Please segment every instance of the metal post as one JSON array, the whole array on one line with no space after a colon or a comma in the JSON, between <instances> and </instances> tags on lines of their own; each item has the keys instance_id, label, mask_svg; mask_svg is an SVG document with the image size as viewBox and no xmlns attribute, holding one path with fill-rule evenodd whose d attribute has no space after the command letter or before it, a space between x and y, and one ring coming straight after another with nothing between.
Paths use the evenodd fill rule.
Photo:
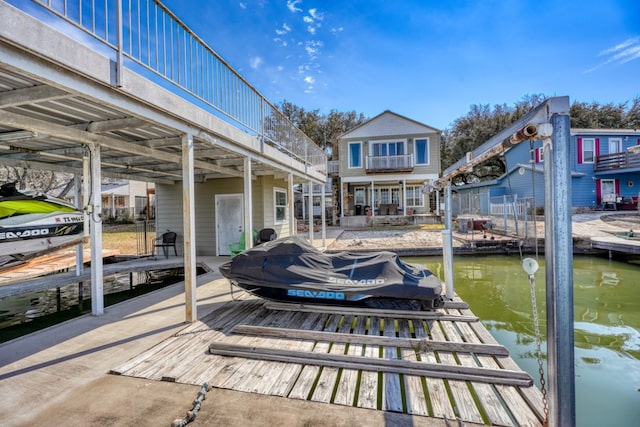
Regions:
<instances>
[{"instance_id":1,"label":"metal post","mask_svg":"<svg viewBox=\"0 0 640 427\"><path fill-rule=\"evenodd\" d=\"M116 52L115 75L115 86L120 87L124 86L123 85L123 24L122 1L118 0L116 2Z\"/></svg>"},{"instance_id":2,"label":"metal post","mask_svg":"<svg viewBox=\"0 0 640 427\"><path fill-rule=\"evenodd\" d=\"M244 158L244 218L245 240L245 248L252 248L254 243L253 234L253 230L252 215L253 211L252 204L252 170L251 157L248 156Z\"/></svg>"},{"instance_id":3,"label":"metal post","mask_svg":"<svg viewBox=\"0 0 640 427\"><path fill-rule=\"evenodd\" d=\"M326 184L323 184L323 189L321 193L321 229L322 243L322 247L326 248L326 207L325 209L326 198L325 194L326 188Z\"/></svg>"},{"instance_id":4,"label":"metal post","mask_svg":"<svg viewBox=\"0 0 640 427\"><path fill-rule=\"evenodd\" d=\"M454 297L453 261L452 221L452 196L451 181L448 180L446 188L445 224L445 228L442 232L443 244L443 257L446 293L446 298L450 300Z\"/></svg>"},{"instance_id":5,"label":"metal post","mask_svg":"<svg viewBox=\"0 0 640 427\"><path fill-rule=\"evenodd\" d=\"M573 277L572 264L573 260L571 218L571 199L570 126L569 115L559 114L550 117L553 128L552 141L545 140L544 148L545 198L545 249L547 312L547 361L549 393L549 426L575 426L574 324L573 313Z\"/></svg>"},{"instance_id":6,"label":"metal post","mask_svg":"<svg viewBox=\"0 0 640 427\"><path fill-rule=\"evenodd\" d=\"M308 226L309 224L308 231L308 236L309 240L312 245L314 244L314 226L313 222L314 218L313 211L313 181L309 180L308 183Z\"/></svg>"},{"instance_id":7,"label":"metal post","mask_svg":"<svg viewBox=\"0 0 640 427\"><path fill-rule=\"evenodd\" d=\"M91 188L90 193L91 199L88 206L87 213L89 217L91 241L91 294L92 314L96 316L104 314L104 286L102 248L102 231L103 233L102 220L101 187L101 153L99 145L89 146L90 156L90 178Z\"/></svg>"}]
</instances>

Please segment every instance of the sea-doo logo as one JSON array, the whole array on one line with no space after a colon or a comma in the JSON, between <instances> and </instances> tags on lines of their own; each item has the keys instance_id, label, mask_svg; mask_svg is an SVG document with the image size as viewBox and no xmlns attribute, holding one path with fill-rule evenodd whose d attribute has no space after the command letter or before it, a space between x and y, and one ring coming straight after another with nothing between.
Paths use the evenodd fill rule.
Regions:
<instances>
[{"instance_id":1,"label":"sea-doo logo","mask_svg":"<svg viewBox=\"0 0 640 427\"><path fill-rule=\"evenodd\" d=\"M345 300L345 294L341 292L320 291L298 290L290 289L286 292L288 296L302 297L324 299Z\"/></svg>"},{"instance_id":2,"label":"sea-doo logo","mask_svg":"<svg viewBox=\"0 0 640 427\"><path fill-rule=\"evenodd\" d=\"M11 231L0 233L0 240L14 239L19 238L25 238L34 237L45 236L49 234L49 229L40 229L26 230L21 232L17 231L15 232Z\"/></svg>"},{"instance_id":3,"label":"sea-doo logo","mask_svg":"<svg viewBox=\"0 0 640 427\"><path fill-rule=\"evenodd\" d=\"M385 279L365 279L357 280L337 278L333 277L329 277L329 283L343 285L380 285L385 283Z\"/></svg>"}]
</instances>

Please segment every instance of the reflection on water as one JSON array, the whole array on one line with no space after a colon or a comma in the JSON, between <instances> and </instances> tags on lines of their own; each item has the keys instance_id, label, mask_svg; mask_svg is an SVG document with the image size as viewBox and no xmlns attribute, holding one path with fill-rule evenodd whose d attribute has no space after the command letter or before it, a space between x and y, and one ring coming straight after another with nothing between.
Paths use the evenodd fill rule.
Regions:
<instances>
[{"instance_id":1,"label":"reflection on water","mask_svg":"<svg viewBox=\"0 0 640 427\"><path fill-rule=\"evenodd\" d=\"M640 279L640 266L600 258L575 256L574 261L574 323L577 425L591 427L610 425L637 425L640 418ZM516 362L540 384L538 370L529 277L522 269L520 257L515 256L484 256L480 257L456 257L454 261L455 290L471 307L494 337L509 350ZM538 261L541 267L535 275L536 295L543 341L542 351L546 353L546 312L544 260L542 256ZM410 262L423 264L444 279L441 257L404 258Z\"/></svg>"}]
</instances>

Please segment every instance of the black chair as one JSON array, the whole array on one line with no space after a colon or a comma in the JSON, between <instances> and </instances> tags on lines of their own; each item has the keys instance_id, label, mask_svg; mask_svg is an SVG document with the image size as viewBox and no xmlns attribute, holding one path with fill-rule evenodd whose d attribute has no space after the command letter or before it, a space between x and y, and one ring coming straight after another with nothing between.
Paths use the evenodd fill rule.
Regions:
<instances>
[{"instance_id":1,"label":"black chair","mask_svg":"<svg viewBox=\"0 0 640 427\"><path fill-rule=\"evenodd\" d=\"M177 232L168 231L164 233L163 232L162 236L156 239L156 243L154 245L154 257L155 255L155 248L161 247L166 258L168 259L169 255L169 248L173 247L175 255L177 256L176 242L177 238Z\"/></svg>"},{"instance_id":2,"label":"black chair","mask_svg":"<svg viewBox=\"0 0 640 427\"><path fill-rule=\"evenodd\" d=\"M265 228L261 230L258 233L256 244L258 245L263 243L277 239L277 234L275 230L271 228Z\"/></svg>"}]
</instances>

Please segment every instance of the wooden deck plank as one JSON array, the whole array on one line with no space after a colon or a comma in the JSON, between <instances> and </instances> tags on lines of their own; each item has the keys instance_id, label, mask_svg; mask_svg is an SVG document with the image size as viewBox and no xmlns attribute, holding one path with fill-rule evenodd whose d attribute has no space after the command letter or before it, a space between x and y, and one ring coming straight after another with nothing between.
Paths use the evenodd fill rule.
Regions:
<instances>
[{"instance_id":1,"label":"wooden deck plank","mask_svg":"<svg viewBox=\"0 0 640 427\"><path fill-rule=\"evenodd\" d=\"M337 385L336 396L333 403L342 405L353 406L355 399L359 374L360 370L350 369L343 369L340 379ZM366 323L368 319L366 316L358 316L356 322L353 332L353 334L360 336L365 334L366 330ZM363 345L355 342L349 344L347 354L354 356L363 356Z\"/></svg>"},{"instance_id":2,"label":"wooden deck plank","mask_svg":"<svg viewBox=\"0 0 640 427\"><path fill-rule=\"evenodd\" d=\"M362 371L357 401L357 406L363 408L377 409L378 381L378 372ZM380 336L380 328L379 319L373 316L369 318L369 325L367 331L367 335ZM366 345L364 349L364 356L372 358L378 358L379 356L380 347L376 345Z\"/></svg>"},{"instance_id":3,"label":"wooden deck plank","mask_svg":"<svg viewBox=\"0 0 640 427\"><path fill-rule=\"evenodd\" d=\"M317 378L321 369L319 366L305 365L299 375L299 376L288 397L302 399L306 400L309 399ZM324 330L330 332L335 332L342 317L338 315L331 315L327 322L324 326ZM318 342L313 348L313 352L326 353L329 349L329 342Z\"/></svg>"},{"instance_id":4,"label":"wooden deck plank","mask_svg":"<svg viewBox=\"0 0 640 427\"><path fill-rule=\"evenodd\" d=\"M471 385L483 409L491 424L505 426L509 426L513 425L509 412L505 409L500 400L496 395L492 386L485 383L474 382ZM462 342L463 338L452 322L442 322L444 332L451 341L458 342ZM460 363L464 366L478 366L474 358L470 353L458 352L456 354ZM482 364L482 366L497 368L496 366Z\"/></svg>"},{"instance_id":5,"label":"wooden deck plank","mask_svg":"<svg viewBox=\"0 0 640 427\"><path fill-rule=\"evenodd\" d=\"M534 385L527 387L520 387L514 388L495 385L497 390L508 405L511 412L518 422L523 425L539 425L543 422L545 417L544 410L542 403L542 395L539 389ZM483 365L511 369L518 368L517 364L509 357L498 357L478 356ZM469 328L468 336L475 340L481 341L495 341L495 339L486 328L481 325L467 325Z\"/></svg>"},{"instance_id":6,"label":"wooden deck plank","mask_svg":"<svg viewBox=\"0 0 640 427\"><path fill-rule=\"evenodd\" d=\"M404 378L404 388L406 396L406 402L407 413L411 414L428 416L429 414L422 377L407 375ZM402 319L398 321L399 327L399 337L407 339L411 337L410 322L406 319ZM414 360L418 361L416 351L412 349L401 348L401 357L405 360Z\"/></svg>"},{"instance_id":7,"label":"wooden deck plank","mask_svg":"<svg viewBox=\"0 0 640 427\"><path fill-rule=\"evenodd\" d=\"M428 377L424 379L427 389L427 394L431 407L433 417L448 419L455 419L456 415L451 403L446 387L445 381L442 379ZM421 319L413 319L414 332L417 338L426 339L429 338L425 322ZM424 361L428 363L436 363L437 359L434 351L424 351L418 355L418 361Z\"/></svg>"},{"instance_id":8,"label":"wooden deck plank","mask_svg":"<svg viewBox=\"0 0 640 427\"><path fill-rule=\"evenodd\" d=\"M319 402L329 403L331 401L337 382L340 369L336 367L324 366L318 378L317 384L313 394L311 400ZM353 316L343 316L337 333L348 333L351 329L353 321ZM344 355L346 346L344 343L337 343L331 342L328 354Z\"/></svg>"},{"instance_id":9,"label":"wooden deck plank","mask_svg":"<svg viewBox=\"0 0 640 427\"><path fill-rule=\"evenodd\" d=\"M466 382L458 380L448 380L448 385L453 399L456 411L461 419L468 421L479 423L483 423L484 421L481 414L476 405L473 395L471 394ZM445 351L439 351L438 354L441 362L451 365L458 365L452 353ZM439 340L447 340L442 331L442 322L438 321L431 330L432 337Z\"/></svg>"},{"instance_id":10,"label":"wooden deck plank","mask_svg":"<svg viewBox=\"0 0 640 427\"><path fill-rule=\"evenodd\" d=\"M383 401L380 406L384 410L396 412L403 412L403 407L400 374L385 372L383 375L383 381L382 385L383 389L382 395ZM393 317L385 317L382 323L384 336L391 338L396 338L396 325ZM395 346L385 346L383 349L384 358L390 360L398 360L398 355L399 349Z\"/></svg>"}]
</instances>

